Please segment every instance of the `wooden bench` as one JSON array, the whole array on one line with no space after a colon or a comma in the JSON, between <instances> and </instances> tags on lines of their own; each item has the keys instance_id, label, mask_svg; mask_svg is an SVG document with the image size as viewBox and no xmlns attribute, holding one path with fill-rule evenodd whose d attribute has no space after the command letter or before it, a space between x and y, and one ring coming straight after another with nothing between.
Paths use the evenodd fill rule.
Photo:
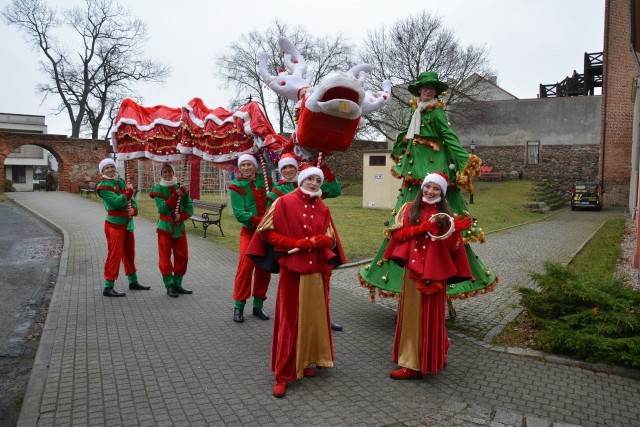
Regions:
<instances>
[{"instance_id":1,"label":"wooden bench","mask_svg":"<svg viewBox=\"0 0 640 427\"><path fill-rule=\"evenodd\" d=\"M217 225L223 238L224 234L221 226L222 212L227 205L219 203L197 200L193 200L194 207L204 211L199 214L195 214L190 217L194 228L198 228L196 223L201 223L204 231L203 238L206 238L207 228L211 225Z\"/></svg>"},{"instance_id":2,"label":"wooden bench","mask_svg":"<svg viewBox=\"0 0 640 427\"><path fill-rule=\"evenodd\" d=\"M83 193L87 195L87 199L90 195L93 195L97 197L96 188L96 183L90 182L85 185L81 186L80 185L79 191L82 198Z\"/></svg>"},{"instance_id":3,"label":"wooden bench","mask_svg":"<svg viewBox=\"0 0 640 427\"><path fill-rule=\"evenodd\" d=\"M499 181L503 179L505 174L501 172L497 172L493 171L493 166L481 166L480 169L480 174L478 178L478 179L483 180L495 180Z\"/></svg>"}]
</instances>

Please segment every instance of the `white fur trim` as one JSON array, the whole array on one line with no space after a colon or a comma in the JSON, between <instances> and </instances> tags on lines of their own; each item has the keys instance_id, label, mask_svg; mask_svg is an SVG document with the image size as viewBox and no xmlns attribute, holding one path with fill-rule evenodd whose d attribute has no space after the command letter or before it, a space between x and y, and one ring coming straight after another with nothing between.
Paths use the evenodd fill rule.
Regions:
<instances>
[{"instance_id":1,"label":"white fur trim","mask_svg":"<svg viewBox=\"0 0 640 427\"><path fill-rule=\"evenodd\" d=\"M423 181L421 188L425 188L423 187L428 183L433 183L437 185L441 188L442 192L442 195L445 196L446 194L448 185L446 179L444 178L440 175L435 173L431 173L426 176Z\"/></svg>"},{"instance_id":2,"label":"white fur trim","mask_svg":"<svg viewBox=\"0 0 640 427\"><path fill-rule=\"evenodd\" d=\"M321 178L322 184L324 181L324 175L321 169L320 169L316 167L311 167L303 169L299 172L298 177L298 186L301 186L302 182L309 177L313 175L317 175Z\"/></svg>"},{"instance_id":3,"label":"white fur trim","mask_svg":"<svg viewBox=\"0 0 640 427\"><path fill-rule=\"evenodd\" d=\"M245 161L249 161L253 163L256 168L258 168L258 163L256 159L253 155L245 153L238 157L238 167L240 167L240 164Z\"/></svg>"},{"instance_id":4,"label":"white fur trim","mask_svg":"<svg viewBox=\"0 0 640 427\"><path fill-rule=\"evenodd\" d=\"M116 164L114 160L110 158L104 158L99 164L99 173L102 174L102 170L108 165L112 165L116 168Z\"/></svg>"},{"instance_id":5,"label":"white fur trim","mask_svg":"<svg viewBox=\"0 0 640 427\"><path fill-rule=\"evenodd\" d=\"M288 165L293 166L297 169L299 165L297 161L292 157L287 156L280 159L278 163L278 170L281 171L283 167Z\"/></svg>"}]
</instances>

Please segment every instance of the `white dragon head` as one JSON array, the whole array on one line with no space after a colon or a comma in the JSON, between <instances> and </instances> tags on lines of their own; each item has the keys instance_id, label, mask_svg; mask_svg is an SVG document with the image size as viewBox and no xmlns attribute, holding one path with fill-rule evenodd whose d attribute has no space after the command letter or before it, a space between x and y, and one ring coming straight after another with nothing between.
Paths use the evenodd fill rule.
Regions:
<instances>
[{"instance_id":1,"label":"white dragon head","mask_svg":"<svg viewBox=\"0 0 640 427\"><path fill-rule=\"evenodd\" d=\"M391 91L391 83L387 80L382 83L382 90L375 93L365 90L364 85L367 74L372 68L369 64L359 64L344 72L333 72L321 80L317 86L310 87L306 75L307 66L304 59L288 39L281 37L278 44L284 53L284 62L286 69L273 76L267 71L268 53L262 53L259 58L259 73L266 85L279 95L298 102L300 109L298 123L295 133L295 143L306 150L330 152L335 151L344 151L349 148L356 134L361 116L381 108L389 99Z\"/></svg>"}]
</instances>

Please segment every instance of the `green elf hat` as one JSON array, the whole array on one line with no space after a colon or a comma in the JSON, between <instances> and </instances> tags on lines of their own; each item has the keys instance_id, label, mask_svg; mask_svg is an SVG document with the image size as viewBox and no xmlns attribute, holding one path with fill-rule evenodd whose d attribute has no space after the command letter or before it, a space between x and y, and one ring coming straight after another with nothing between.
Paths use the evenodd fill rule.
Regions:
<instances>
[{"instance_id":1,"label":"green elf hat","mask_svg":"<svg viewBox=\"0 0 640 427\"><path fill-rule=\"evenodd\" d=\"M417 80L413 82L408 85L408 90L411 94L415 96L419 96L419 88L425 86L429 85L433 85L436 89L436 96L440 94L448 89L448 85L445 83L438 80L438 74L434 72L427 71L420 74Z\"/></svg>"}]
</instances>

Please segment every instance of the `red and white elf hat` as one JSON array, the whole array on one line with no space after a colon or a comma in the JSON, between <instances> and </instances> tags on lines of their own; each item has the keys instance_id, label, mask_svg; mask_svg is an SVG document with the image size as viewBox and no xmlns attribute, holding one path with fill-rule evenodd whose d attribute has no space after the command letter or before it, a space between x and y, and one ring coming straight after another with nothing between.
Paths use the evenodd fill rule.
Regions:
<instances>
[{"instance_id":1,"label":"red and white elf hat","mask_svg":"<svg viewBox=\"0 0 640 427\"><path fill-rule=\"evenodd\" d=\"M238 167L240 167L240 164L245 161L249 161L254 164L255 167L258 168L258 163L255 157L251 154L245 153L238 157Z\"/></svg>"},{"instance_id":2,"label":"red and white elf hat","mask_svg":"<svg viewBox=\"0 0 640 427\"><path fill-rule=\"evenodd\" d=\"M283 167L289 165L294 166L297 170L299 166L299 165L294 154L290 153L286 153L281 156L279 161L278 162L278 170L281 171Z\"/></svg>"},{"instance_id":3,"label":"red and white elf hat","mask_svg":"<svg viewBox=\"0 0 640 427\"><path fill-rule=\"evenodd\" d=\"M428 183L433 183L437 185L441 188L443 197L445 196L447 191L448 185L448 179L443 173L439 172L434 172L429 174L424 178L421 188L422 188Z\"/></svg>"},{"instance_id":4,"label":"red and white elf hat","mask_svg":"<svg viewBox=\"0 0 640 427\"><path fill-rule=\"evenodd\" d=\"M298 174L298 186L302 186L301 185L303 181L311 176L315 175L320 177L322 182L324 182L324 175L321 169L319 168L307 165L303 165L300 169L300 171Z\"/></svg>"}]
</instances>

